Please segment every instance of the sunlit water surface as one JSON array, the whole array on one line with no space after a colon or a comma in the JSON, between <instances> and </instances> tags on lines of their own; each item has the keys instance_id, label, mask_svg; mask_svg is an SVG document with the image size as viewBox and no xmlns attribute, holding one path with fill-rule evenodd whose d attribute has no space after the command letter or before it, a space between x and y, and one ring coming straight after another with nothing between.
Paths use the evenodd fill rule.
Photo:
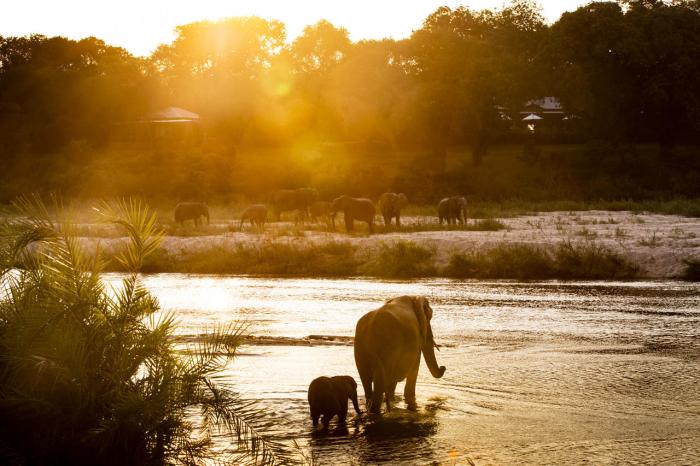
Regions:
<instances>
[{"instance_id":1,"label":"sunlit water surface","mask_svg":"<svg viewBox=\"0 0 700 466\"><path fill-rule=\"evenodd\" d=\"M278 415L277 434L285 442L297 441L318 464L367 464L383 462L394 464L611 464L698 464L700 457L700 285L675 282L534 282L425 280L411 281L284 279L162 274L144 276L145 283L160 301L163 309L178 316L181 334L196 334L218 323L241 318L253 324L253 334L264 336L262 345L246 346L224 375L244 397L258 400ZM317 376L349 374L358 379L351 345L309 345L305 337L311 335L352 336L357 319L389 298L405 294L428 296L434 311L433 328L437 343L443 345L437 361L448 368L444 378L433 380L423 362L417 388L419 413L407 412L401 400L390 415L359 420L351 417L346 430L313 431L305 395L310 381ZM271 345L280 336L295 344ZM107 281L116 282L119 276L111 274Z\"/></svg>"}]
</instances>

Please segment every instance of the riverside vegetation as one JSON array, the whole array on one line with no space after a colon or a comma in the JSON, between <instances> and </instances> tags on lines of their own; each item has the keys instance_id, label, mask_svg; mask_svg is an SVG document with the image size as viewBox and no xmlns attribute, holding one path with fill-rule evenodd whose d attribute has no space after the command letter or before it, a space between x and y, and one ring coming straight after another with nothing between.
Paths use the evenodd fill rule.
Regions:
<instances>
[{"instance_id":1,"label":"riverside vegetation","mask_svg":"<svg viewBox=\"0 0 700 466\"><path fill-rule=\"evenodd\" d=\"M247 326L238 321L219 325L190 345L175 344L175 316L161 312L157 301L139 281L139 271L159 244L162 233L156 226L155 215L136 201L99 205L98 213L105 221L121 227L129 238L122 251L113 258L126 273L120 286L108 290L100 279L106 261L98 254L88 254L78 241L70 210L55 202L52 215L38 198L22 198L14 204L14 216L0 223L0 462L4 464L135 464L193 464L224 460L239 464L291 463L291 455L280 445L265 438L257 426L265 415L227 386L217 383L217 372L233 360ZM228 434L233 450L214 448L213 437Z\"/></svg>"}]
</instances>

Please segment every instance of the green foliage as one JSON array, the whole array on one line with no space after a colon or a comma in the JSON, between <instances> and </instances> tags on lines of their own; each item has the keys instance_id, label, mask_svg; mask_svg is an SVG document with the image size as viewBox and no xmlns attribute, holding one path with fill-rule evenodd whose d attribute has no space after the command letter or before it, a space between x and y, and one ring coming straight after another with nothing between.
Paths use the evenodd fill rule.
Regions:
<instances>
[{"instance_id":1,"label":"green foliage","mask_svg":"<svg viewBox=\"0 0 700 466\"><path fill-rule=\"evenodd\" d=\"M359 259L355 255L355 247L346 242L334 242L315 245L300 245L293 243L282 243L267 241L260 244L238 244L232 247L213 245L178 254L169 254L162 250L153 255L142 269L147 272L227 273L234 274L293 276L350 276L355 274ZM119 270L118 264L111 264Z\"/></svg>"},{"instance_id":2,"label":"green foliage","mask_svg":"<svg viewBox=\"0 0 700 466\"><path fill-rule=\"evenodd\" d=\"M160 311L157 300L141 284L138 273L146 257L158 247L161 234L149 209L135 200L100 205L95 209L100 218L125 230L129 242L115 258L127 273L120 286L107 290L99 277L104 265L100 255L87 255L77 236L71 210L55 200L52 206L55 218L37 197L19 199L14 205L14 214L0 224L0 421L0 462L23 464L195 464L221 457L213 448L212 436L222 431L237 439L237 454L248 453L247 460L265 463L275 463L276 444L265 441L251 425L258 413L228 388L217 384L216 375L235 355L246 327L239 323L220 325L190 348L177 346L173 336L175 316Z\"/></svg>"},{"instance_id":3,"label":"green foliage","mask_svg":"<svg viewBox=\"0 0 700 466\"><path fill-rule=\"evenodd\" d=\"M370 253L367 261L358 271L363 275L390 278L411 278L433 276L437 273L432 261L434 251L409 241L399 241L392 244L382 243L377 250Z\"/></svg>"},{"instance_id":4,"label":"green foliage","mask_svg":"<svg viewBox=\"0 0 700 466\"><path fill-rule=\"evenodd\" d=\"M628 2L628 9L615 2L595 2L564 14L554 25L546 25L535 1L514 0L497 9L475 10L464 7L436 9L408 39L350 42L347 31L324 20L306 28L298 39L287 44L285 26L278 21L246 16L177 26L175 39L142 60L92 37L78 41L57 37L0 37L0 199L9 200L24 192L40 190L84 198L134 194L158 200L230 199L233 193L261 199L277 188L315 186L326 199L342 193L374 197L389 189L410 193L412 202L434 202L448 194L460 193L493 202L516 198L531 201L659 200L700 197L697 148L700 120L700 16L696 1ZM150 137L121 139L121 129L143 126L152 110L177 105L199 113L207 138L193 145ZM527 134L520 113L528 99L555 95L574 116L558 128ZM557 142L586 144L582 146L545 146Z\"/></svg>"},{"instance_id":5,"label":"green foliage","mask_svg":"<svg viewBox=\"0 0 700 466\"><path fill-rule=\"evenodd\" d=\"M551 251L540 247L524 244L501 245L487 251L464 254L453 254L448 265L443 272L445 276L455 278L500 278L523 279L610 279L633 278L639 274L639 268L615 253L602 246L593 243L575 244L564 242Z\"/></svg>"}]
</instances>

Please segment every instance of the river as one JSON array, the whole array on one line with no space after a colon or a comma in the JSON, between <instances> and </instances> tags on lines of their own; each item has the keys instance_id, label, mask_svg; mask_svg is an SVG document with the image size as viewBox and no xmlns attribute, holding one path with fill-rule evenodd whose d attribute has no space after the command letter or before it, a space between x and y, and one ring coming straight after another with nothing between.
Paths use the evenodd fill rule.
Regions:
<instances>
[{"instance_id":1,"label":"river","mask_svg":"<svg viewBox=\"0 0 700 466\"><path fill-rule=\"evenodd\" d=\"M245 398L255 399L278 417L275 434L286 443L295 440L317 464L583 464L698 464L700 456L700 285L670 281L628 282L531 282L431 280L408 281L289 279L169 274L144 275L145 284L158 298L164 311L175 313L179 320L179 333L194 334L223 321L243 319L251 324L251 333L262 337L259 344L245 347L223 375ZM436 359L448 368L442 380L432 378L423 361L417 385L418 413L408 412L400 399L392 413L378 417L350 417L346 429L332 427L329 431L313 431L306 398L308 382L320 375L351 375L360 383L348 338L307 341L309 335L352 337L357 319L389 298L406 294L427 296L434 311L432 323L436 342L442 346ZM115 282L119 276L109 274L106 281ZM360 385L360 403L364 410L364 399Z\"/></svg>"}]
</instances>

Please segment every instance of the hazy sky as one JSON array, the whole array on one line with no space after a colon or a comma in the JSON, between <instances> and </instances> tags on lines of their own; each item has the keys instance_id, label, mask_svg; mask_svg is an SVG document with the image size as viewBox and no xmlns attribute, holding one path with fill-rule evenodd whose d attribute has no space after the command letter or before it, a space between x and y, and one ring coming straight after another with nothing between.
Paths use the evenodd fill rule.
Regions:
<instances>
[{"instance_id":1,"label":"hazy sky","mask_svg":"<svg viewBox=\"0 0 700 466\"><path fill-rule=\"evenodd\" d=\"M148 55L158 44L170 42L174 37L173 28L178 25L204 19L253 15L282 20L287 26L288 39L297 36L305 26L324 18L336 25L347 28L353 40L388 37L403 38L419 27L426 16L442 5L453 7L464 5L474 9L498 7L504 5L504 0L349 0L343 1L327 0L76 0L20 0L3 5L0 15L0 35L25 35L31 33L41 33L47 35L61 35L76 39L91 36L101 38L111 45L123 46L136 55ZM587 0L540 0L547 20L555 21L563 11L575 9Z\"/></svg>"}]
</instances>

